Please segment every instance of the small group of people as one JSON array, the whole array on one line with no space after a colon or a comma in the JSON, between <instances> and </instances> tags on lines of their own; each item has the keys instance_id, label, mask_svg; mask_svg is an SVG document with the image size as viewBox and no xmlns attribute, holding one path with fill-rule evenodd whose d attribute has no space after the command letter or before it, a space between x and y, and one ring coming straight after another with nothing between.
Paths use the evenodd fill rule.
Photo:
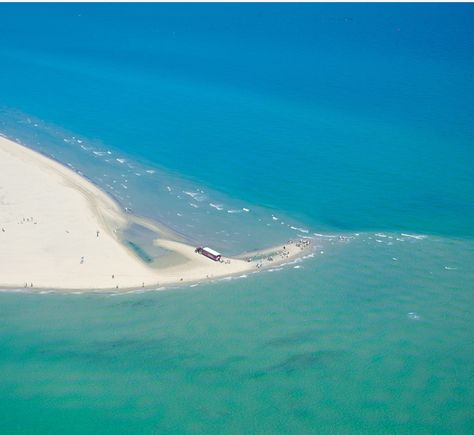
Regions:
<instances>
[{"instance_id":1,"label":"small group of people","mask_svg":"<svg viewBox=\"0 0 474 435\"><path fill-rule=\"evenodd\" d=\"M300 239L296 244L296 246L300 248L302 250L311 245L311 241L308 239Z\"/></svg>"},{"instance_id":2,"label":"small group of people","mask_svg":"<svg viewBox=\"0 0 474 435\"><path fill-rule=\"evenodd\" d=\"M282 250L278 252L278 255L283 259L289 258L290 254L289 248L288 250L284 245ZM290 240L289 242L291 242Z\"/></svg>"},{"instance_id":3,"label":"small group of people","mask_svg":"<svg viewBox=\"0 0 474 435\"><path fill-rule=\"evenodd\" d=\"M26 218L23 218L22 221L21 221L17 223L21 224L28 222L31 222L35 224L37 224L36 220L35 222L33 218L34 217L30 217Z\"/></svg>"},{"instance_id":4,"label":"small group of people","mask_svg":"<svg viewBox=\"0 0 474 435\"><path fill-rule=\"evenodd\" d=\"M289 258L290 252L288 251L290 250L285 247L287 246L283 246L282 252L281 250L279 253L279 254L281 257L282 258Z\"/></svg>"}]
</instances>

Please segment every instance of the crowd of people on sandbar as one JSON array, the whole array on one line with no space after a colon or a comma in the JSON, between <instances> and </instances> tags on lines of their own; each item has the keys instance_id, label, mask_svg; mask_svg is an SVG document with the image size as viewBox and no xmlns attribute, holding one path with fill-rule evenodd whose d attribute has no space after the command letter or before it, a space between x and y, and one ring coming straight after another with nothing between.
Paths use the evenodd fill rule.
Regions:
<instances>
[{"instance_id":1,"label":"crowd of people on sandbar","mask_svg":"<svg viewBox=\"0 0 474 435\"><path fill-rule=\"evenodd\" d=\"M300 239L295 241L293 240L288 240L287 244L283 246L281 250L279 250L273 254L266 257L266 258L262 259L256 263L256 268L261 269L264 265L265 262L273 262L275 258L273 257L278 257L281 259L288 259L290 256L290 250L286 245L294 245L302 250L311 247L311 240L307 239ZM253 260L250 256L245 261L250 262Z\"/></svg>"}]
</instances>

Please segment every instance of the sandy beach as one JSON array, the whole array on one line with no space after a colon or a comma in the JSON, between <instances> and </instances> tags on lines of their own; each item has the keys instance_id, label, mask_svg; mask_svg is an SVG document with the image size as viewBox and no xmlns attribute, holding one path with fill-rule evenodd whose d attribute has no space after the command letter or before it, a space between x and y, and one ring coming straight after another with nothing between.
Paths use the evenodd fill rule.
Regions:
<instances>
[{"instance_id":1,"label":"sandy beach","mask_svg":"<svg viewBox=\"0 0 474 435\"><path fill-rule=\"evenodd\" d=\"M226 276L256 271L287 262L305 253L310 247L309 242L295 241L286 245L242 255L235 258L223 257L222 262L215 262L195 252L195 247L178 240L159 238L153 241L180 261L167 262L163 257L163 263L147 264L121 242L119 234L134 218L125 213L113 199L89 181L63 165L13 141L0 136L0 287L11 289L25 288L34 289L83 290L111 290L161 286L165 285L205 281Z\"/></svg>"}]
</instances>

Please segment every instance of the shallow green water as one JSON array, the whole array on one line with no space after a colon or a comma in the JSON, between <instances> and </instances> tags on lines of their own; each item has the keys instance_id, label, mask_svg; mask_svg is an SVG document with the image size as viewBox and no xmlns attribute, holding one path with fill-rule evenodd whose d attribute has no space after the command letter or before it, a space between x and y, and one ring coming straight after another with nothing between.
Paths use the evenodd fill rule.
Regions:
<instances>
[{"instance_id":1,"label":"shallow green water","mask_svg":"<svg viewBox=\"0 0 474 435\"><path fill-rule=\"evenodd\" d=\"M474 331L473 244L438 239L408 240L390 245L375 242L375 237L362 235L349 242L329 244L323 253L283 272L264 273L245 279L171 291L123 295L0 294L0 352L2 433L353 433L472 433Z\"/></svg>"}]
</instances>

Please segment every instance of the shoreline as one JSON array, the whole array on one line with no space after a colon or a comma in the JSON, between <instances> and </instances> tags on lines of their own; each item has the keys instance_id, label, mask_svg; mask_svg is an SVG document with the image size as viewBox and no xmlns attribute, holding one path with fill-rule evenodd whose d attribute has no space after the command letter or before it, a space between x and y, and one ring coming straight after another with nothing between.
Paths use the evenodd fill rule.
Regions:
<instances>
[{"instance_id":1,"label":"shoreline","mask_svg":"<svg viewBox=\"0 0 474 435\"><path fill-rule=\"evenodd\" d=\"M0 290L11 290L75 292L128 292L136 290L155 290L164 286L180 287L184 285L198 284L268 269L304 256L311 248L311 242L302 240L230 257L222 256L222 262L216 262L194 252L195 248L185 236L177 233L160 222L125 211L116 200L94 183L58 161L0 135ZM162 257L158 256L153 265L148 264L126 244L121 234L132 225L137 225L154 233L152 245L167 252ZM165 260L171 259L181 261L168 264Z\"/></svg>"},{"instance_id":2,"label":"shoreline","mask_svg":"<svg viewBox=\"0 0 474 435\"><path fill-rule=\"evenodd\" d=\"M163 285L150 285L142 287L104 288L100 289L88 288L65 288L35 287L31 288L17 287L9 287L0 285L0 293L44 294L54 294L77 295L85 294L102 295L123 295L137 293L156 292L178 290L197 287L203 285L214 284L224 281L230 281L241 278L243 279L263 272L269 272L273 269L270 264L258 270L249 270L245 272L237 272L197 281L190 281L163 283ZM300 260L303 261L308 258L313 256L314 249L293 258L287 262L273 264L273 266L280 268L295 264Z\"/></svg>"}]
</instances>

